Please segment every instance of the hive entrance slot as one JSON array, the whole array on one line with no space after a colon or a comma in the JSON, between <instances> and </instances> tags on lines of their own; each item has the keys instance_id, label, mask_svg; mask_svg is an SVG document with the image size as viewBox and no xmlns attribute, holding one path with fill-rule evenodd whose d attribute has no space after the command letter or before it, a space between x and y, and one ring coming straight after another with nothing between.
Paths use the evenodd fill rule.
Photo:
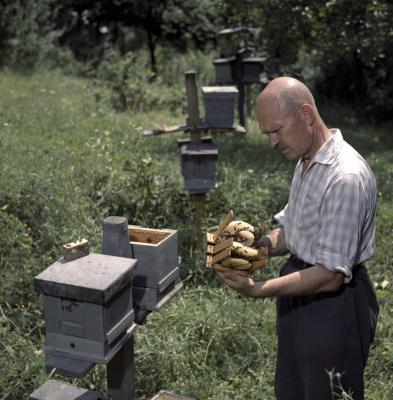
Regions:
<instances>
[{"instance_id":1,"label":"hive entrance slot","mask_svg":"<svg viewBox=\"0 0 393 400\"><path fill-rule=\"evenodd\" d=\"M151 244L156 245L158 244L170 235L170 232L165 232L161 230L152 229L139 227L129 226L128 229L128 234L130 242L134 242Z\"/></svg>"}]
</instances>

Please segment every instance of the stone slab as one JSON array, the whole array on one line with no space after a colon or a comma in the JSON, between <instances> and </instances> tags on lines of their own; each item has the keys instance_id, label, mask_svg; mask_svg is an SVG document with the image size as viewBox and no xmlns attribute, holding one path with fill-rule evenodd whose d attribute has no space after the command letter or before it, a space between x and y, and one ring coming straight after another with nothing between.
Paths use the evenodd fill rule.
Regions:
<instances>
[{"instance_id":1,"label":"stone slab","mask_svg":"<svg viewBox=\"0 0 393 400\"><path fill-rule=\"evenodd\" d=\"M34 391L30 396L30 400L105 400L105 398L102 394L98 392L80 388L73 386L72 385L54 380L48 380L39 388Z\"/></svg>"}]
</instances>

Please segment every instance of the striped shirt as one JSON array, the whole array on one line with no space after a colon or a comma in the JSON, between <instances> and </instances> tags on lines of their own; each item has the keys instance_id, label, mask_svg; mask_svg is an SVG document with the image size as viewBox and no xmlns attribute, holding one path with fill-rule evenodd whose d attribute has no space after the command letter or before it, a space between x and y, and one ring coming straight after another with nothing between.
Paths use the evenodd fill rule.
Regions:
<instances>
[{"instance_id":1,"label":"striped shirt","mask_svg":"<svg viewBox=\"0 0 393 400\"><path fill-rule=\"evenodd\" d=\"M349 282L352 277L352 267L368 259L374 254L375 246L376 185L374 176L367 163L357 151L343 140L341 132L337 129L332 129L333 136L327 141L320 148L302 177L303 161L299 160L295 169L287 205L275 218L284 229L288 250L294 255L308 263L321 265L332 271L342 272L345 276L345 282Z\"/></svg>"}]
</instances>

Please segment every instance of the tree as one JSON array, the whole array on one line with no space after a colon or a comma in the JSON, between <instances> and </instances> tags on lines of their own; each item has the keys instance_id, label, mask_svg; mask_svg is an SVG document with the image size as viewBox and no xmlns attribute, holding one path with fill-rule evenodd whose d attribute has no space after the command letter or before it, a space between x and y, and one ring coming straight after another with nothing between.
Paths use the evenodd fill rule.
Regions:
<instances>
[{"instance_id":1,"label":"tree","mask_svg":"<svg viewBox=\"0 0 393 400\"><path fill-rule=\"evenodd\" d=\"M190 0L186 2L181 0L162 0L158 1L152 0L128 0L98 1L85 0L83 1L68 1L65 6L68 10L68 15L76 15L74 22L66 31L63 37L63 44L70 43L70 39L73 35L73 31L77 31L80 38L81 30L86 30L84 37L89 39L88 43L95 40L98 46L100 37L99 30L104 26L112 26L112 33L117 27L119 23L129 28L142 30L145 34L146 43L149 50L151 67L153 75L157 74L156 48L158 44L168 45L185 52L191 45L201 50L215 39L215 4L218 0ZM84 50L76 46L75 52Z\"/></svg>"}]
</instances>

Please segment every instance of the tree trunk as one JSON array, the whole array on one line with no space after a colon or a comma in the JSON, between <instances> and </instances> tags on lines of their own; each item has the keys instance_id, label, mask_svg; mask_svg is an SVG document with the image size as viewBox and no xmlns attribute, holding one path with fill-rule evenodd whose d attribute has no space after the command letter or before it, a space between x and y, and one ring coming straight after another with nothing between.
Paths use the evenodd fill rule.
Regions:
<instances>
[{"instance_id":1,"label":"tree trunk","mask_svg":"<svg viewBox=\"0 0 393 400\"><path fill-rule=\"evenodd\" d=\"M155 55L156 41L152 32L148 27L146 31L147 32L148 40L148 44L150 56L150 60L152 75L152 80L154 80L157 74L157 70L156 59Z\"/></svg>"}]
</instances>

